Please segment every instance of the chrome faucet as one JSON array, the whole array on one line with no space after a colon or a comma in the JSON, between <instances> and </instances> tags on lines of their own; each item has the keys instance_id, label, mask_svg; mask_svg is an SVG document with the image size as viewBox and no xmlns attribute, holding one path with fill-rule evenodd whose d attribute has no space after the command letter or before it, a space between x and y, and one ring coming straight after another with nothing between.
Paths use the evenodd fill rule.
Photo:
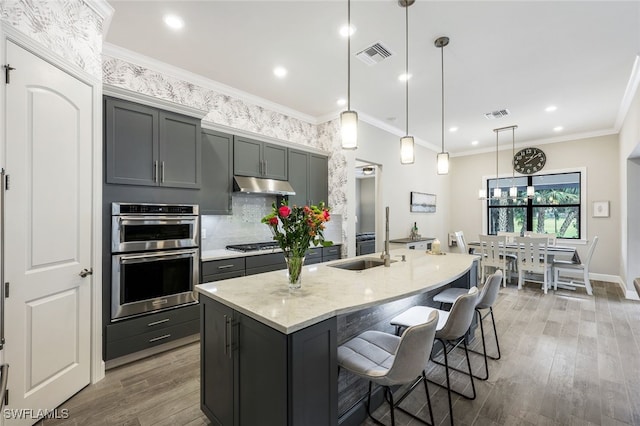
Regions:
<instances>
[{"instance_id":1,"label":"chrome faucet","mask_svg":"<svg viewBox=\"0 0 640 426\"><path fill-rule=\"evenodd\" d=\"M384 250L380 257L384 262L384 267L390 267L391 260L389 250L389 208L388 205L385 209L385 237Z\"/></svg>"}]
</instances>

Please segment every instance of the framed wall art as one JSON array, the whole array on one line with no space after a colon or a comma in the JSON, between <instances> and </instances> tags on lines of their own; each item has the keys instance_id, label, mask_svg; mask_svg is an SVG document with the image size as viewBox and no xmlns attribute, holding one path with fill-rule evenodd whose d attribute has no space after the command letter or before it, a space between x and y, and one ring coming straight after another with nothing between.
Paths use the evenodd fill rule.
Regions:
<instances>
[{"instance_id":1,"label":"framed wall art","mask_svg":"<svg viewBox=\"0 0 640 426\"><path fill-rule=\"evenodd\" d=\"M416 192L411 192L410 203L410 211L420 213L436 213L436 195L432 194Z\"/></svg>"},{"instance_id":2,"label":"framed wall art","mask_svg":"<svg viewBox=\"0 0 640 426\"><path fill-rule=\"evenodd\" d=\"M593 217L608 217L610 216L609 209L609 201L594 201L593 204Z\"/></svg>"}]
</instances>

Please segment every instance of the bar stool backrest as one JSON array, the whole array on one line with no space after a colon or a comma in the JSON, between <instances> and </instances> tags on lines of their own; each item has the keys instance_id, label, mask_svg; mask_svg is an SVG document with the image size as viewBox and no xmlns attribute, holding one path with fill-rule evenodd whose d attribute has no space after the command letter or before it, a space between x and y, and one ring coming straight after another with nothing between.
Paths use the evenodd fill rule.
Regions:
<instances>
[{"instance_id":1,"label":"bar stool backrest","mask_svg":"<svg viewBox=\"0 0 640 426\"><path fill-rule=\"evenodd\" d=\"M447 320L442 329L436 332L436 337L445 340L454 340L459 338L465 334L469 328L473 319L478 296L478 290L475 286L470 289L468 293L458 297L453 304Z\"/></svg>"},{"instance_id":2,"label":"bar stool backrest","mask_svg":"<svg viewBox=\"0 0 640 426\"><path fill-rule=\"evenodd\" d=\"M496 272L488 276L483 287L482 288L478 297L476 308L479 309L486 309L492 306L496 300L498 295L501 283L503 279L503 274L501 270L496 270Z\"/></svg>"}]
</instances>

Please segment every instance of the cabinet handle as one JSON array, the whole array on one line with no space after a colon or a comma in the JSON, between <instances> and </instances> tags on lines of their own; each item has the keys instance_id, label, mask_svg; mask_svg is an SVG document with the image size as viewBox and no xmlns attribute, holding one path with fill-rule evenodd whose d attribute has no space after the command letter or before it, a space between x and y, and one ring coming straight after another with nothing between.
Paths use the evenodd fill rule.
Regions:
<instances>
[{"instance_id":1,"label":"cabinet handle","mask_svg":"<svg viewBox=\"0 0 640 426\"><path fill-rule=\"evenodd\" d=\"M224 327L224 354L229 356L229 359L231 356L230 350L229 335L229 327L231 320L227 315L224 315L225 326Z\"/></svg>"},{"instance_id":2,"label":"cabinet handle","mask_svg":"<svg viewBox=\"0 0 640 426\"><path fill-rule=\"evenodd\" d=\"M172 334L165 334L167 335L160 336L149 340L148 342L151 343L162 340L166 339L172 336L170 335Z\"/></svg>"},{"instance_id":3,"label":"cabinet handle","mask_svg":"<svg viewBox=\"0 0 640 426\"><path fill-rule=\"evenodd\" d=\"M157 325L170 321L169 317L161 320L153 322L147 324L147 327L151 327Z\"/></svg>"},{"instance_id":4,"label":"cabinet handle","mask_svg":"<svg viewBox=\"0 0 640 426\"><path fill-rule=\"evenodd\" d=\"M263 161L261 160L259 160L259 175L262 175L263 173Z\"/></svg>"},{"instance_id":5,"label":"cabinet handle","mask_svg":"<svg viewBox=\"0 0 640 426\"><path fill-rule=\"evenodd\" d=\"M161 164L161 182L164 183L165 179L165 161L162 161Z\"/></svg>"},{"instance_id":6,"label":"cabinet handle","mask_svg":"<svg viewBox=\"0 0 640 426\"><path fill-rule=\"evenodd\" d=\"M159 162L155 161L153 163L153 182L157 182L158 180L158 163Z\"/></svg>"},{"instance_id":7,"label":"cabinet handle","mask_svg":"<svg viewBox=\"0 0 640 426\"><path fill-rule=\"evenodd\" d=\"M264 175L267 175L268 173L268 164L266 160L264 160Z\"/></svg>"},{"instance_id":8,"label":"cabinet handle","mask_svg":"<svg viewBox=\"0 0 640 426\"><path fill-rule=\"evenodd\" d=\"M230 264L226 265L218 266L217 270L218 269L226 269L230 268L234 266L233 264Z\"/></svg>"}]
</instances>

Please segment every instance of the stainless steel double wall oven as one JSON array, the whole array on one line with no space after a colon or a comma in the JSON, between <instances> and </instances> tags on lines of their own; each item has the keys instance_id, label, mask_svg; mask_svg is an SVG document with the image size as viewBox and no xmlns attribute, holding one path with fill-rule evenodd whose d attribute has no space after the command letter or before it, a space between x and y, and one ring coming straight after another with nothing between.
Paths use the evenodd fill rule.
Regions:
<instances>
[{"instance_id":1,"label":"stainless steel double wall oven","mask_svg":"<svg viewBox=\"0 0 640 426\"><path fill-rule=\"evenodd\" d=\"M194 292L194 287L199 281L199 212L196 205L116 203L112 205L111 240L112 275L111 296L111 321L178 306L197 302Z\"/></svg>"}]
</instances>

